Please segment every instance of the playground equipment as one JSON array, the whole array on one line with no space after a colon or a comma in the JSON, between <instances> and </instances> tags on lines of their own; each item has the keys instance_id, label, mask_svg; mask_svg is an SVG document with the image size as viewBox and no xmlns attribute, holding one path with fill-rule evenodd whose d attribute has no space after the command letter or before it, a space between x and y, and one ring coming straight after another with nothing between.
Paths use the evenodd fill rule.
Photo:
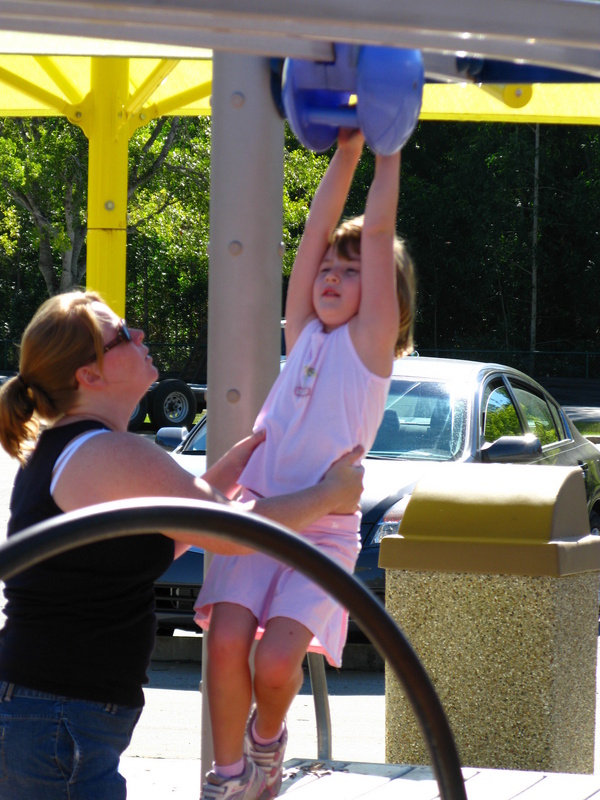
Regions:
<instances>
[{"instance_id":1,"label":"playground equipment","mask_svg":"<svg viewBox=\"0 0 600 800\"><path fill-rule=\"evenodd\" d=\"M424 68L421 53L417 50L387 47L334 44L335 59L331 62L307 61L286 58L283 71L282 100L291 127L298 139L308 148L317 152L324 152L335 143L340 127L359 128L373 151L379 154L388 155L400 150L412 133L416 125L421 107L424 78Z\"/></svg>"}]
</instances>

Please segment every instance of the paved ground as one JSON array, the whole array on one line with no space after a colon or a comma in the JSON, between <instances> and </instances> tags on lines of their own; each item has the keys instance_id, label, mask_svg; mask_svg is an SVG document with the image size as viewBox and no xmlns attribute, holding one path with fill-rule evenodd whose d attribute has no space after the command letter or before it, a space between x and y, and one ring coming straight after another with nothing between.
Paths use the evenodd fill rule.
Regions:
<instances>
[{"instance_id":1,"label":"paved ground","mask_svg":"<svg viewBox=\"0 0 600 800\"><path fill-rule=\"evenodd\" d=\"M146 691L147 705L123 763L123 771L130 783L130 800L152 800L161 786L169 786L169 797L198 797L200 782L200 721L202 698L198 688L201 670L199 665L154 663L150 673L150 686ZM384 673L332 672L328 675L332 729L332 756L336 760L384 763ZM317 759L315 712L308 678L289 713L289 757Z\"/></svg>"}]
</instances>

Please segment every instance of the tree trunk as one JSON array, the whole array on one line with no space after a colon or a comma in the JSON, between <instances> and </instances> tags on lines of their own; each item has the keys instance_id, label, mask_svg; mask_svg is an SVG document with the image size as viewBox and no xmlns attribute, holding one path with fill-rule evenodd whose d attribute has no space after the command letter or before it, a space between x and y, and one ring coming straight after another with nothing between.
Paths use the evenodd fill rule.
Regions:
<instances>
[{"instance_id":1,"label":"tree trunk","mask_svg":"<svg viewBox=\"0 0 600 800\"><path fill-rule=\"evenodd\" d=\"M59 288L57 284L52 255L51 238L50 232L44 227L38 227L40 237L38 262L40 271L42 274L50 297L58 293Z\"/></svg>"}]
</instances>

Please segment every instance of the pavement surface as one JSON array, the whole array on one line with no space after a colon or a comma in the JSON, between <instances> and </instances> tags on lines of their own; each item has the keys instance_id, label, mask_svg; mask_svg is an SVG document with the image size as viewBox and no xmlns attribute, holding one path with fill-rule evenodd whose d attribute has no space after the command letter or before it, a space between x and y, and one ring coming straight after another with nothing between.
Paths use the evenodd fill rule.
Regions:
<instances>
[{"instance_id":1,"label":"pavement surface","mask_svg":"<svg viewBox=\"0 0 600 800\"><path fill-rule=\"evenodd\" d=\"M128 780L128 800L157 800L161 798L198 798L200 791L200 726L202 697L197 685L201 676L200 665L173 663L153 663L150 673L150 686L145 691L147 704L130 746L122 759L122 772ZM334 760L385 764L384 741L384 672L366 673L333 671L327 674L332 725L332 756ZM310 684L307 678L300 693L296 698L288 716L289 740L286 758L317 758L316 723Z\"/></svg>"}]
</instances>

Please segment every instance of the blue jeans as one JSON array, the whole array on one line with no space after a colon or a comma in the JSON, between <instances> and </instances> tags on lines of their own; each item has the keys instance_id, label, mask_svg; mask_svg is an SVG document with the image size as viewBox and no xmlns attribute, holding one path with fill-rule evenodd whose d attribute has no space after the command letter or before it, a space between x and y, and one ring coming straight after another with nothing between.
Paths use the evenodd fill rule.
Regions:
<instances>
[{"instance_id":1,"label":"blue jeans","mask_svg":"<svg viewBox=\"0 0 600 800\"><path fill-rule=\"evenodd\" d=\"M126 800L126 782L119 772L120 755L129 745L133 731L141 713L141 709L70 699L0 682L0 799L5 800Z\"/></svg>"}]
</instances>

